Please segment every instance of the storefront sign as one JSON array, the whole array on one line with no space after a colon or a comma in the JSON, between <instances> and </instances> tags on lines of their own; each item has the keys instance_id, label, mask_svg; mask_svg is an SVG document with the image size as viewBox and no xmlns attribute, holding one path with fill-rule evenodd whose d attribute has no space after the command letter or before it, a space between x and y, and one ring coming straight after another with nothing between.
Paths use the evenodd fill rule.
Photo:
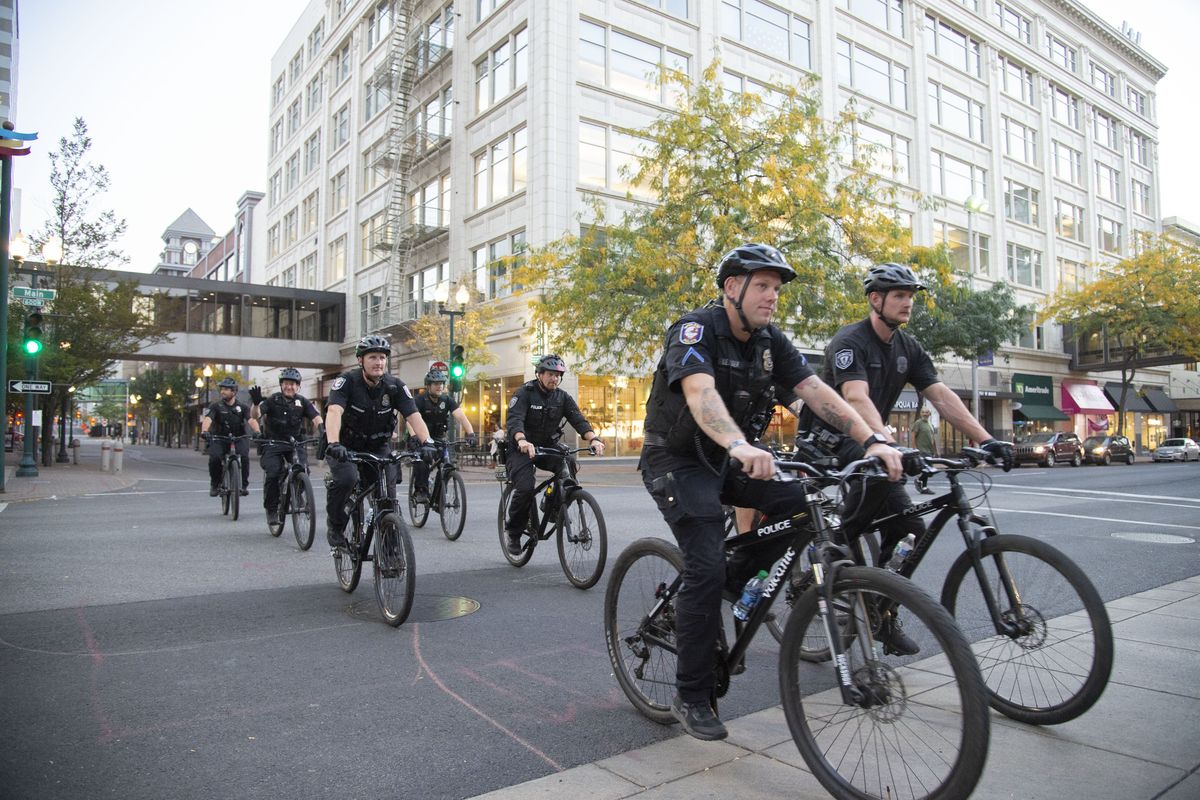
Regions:
<instances>
[{"instance_id":1,"label":"storefront sign","mask_svg":"<svg viewBox=\"0 0 1200 800\"><path fill-rule=\"evenodd\" d=\"M1012 380L1013 392L1021 397L1024 403L1030 405L1053 405L1052 394L1052 378L1048 376L1014 373Z\"/></svg>"}]
</instances>

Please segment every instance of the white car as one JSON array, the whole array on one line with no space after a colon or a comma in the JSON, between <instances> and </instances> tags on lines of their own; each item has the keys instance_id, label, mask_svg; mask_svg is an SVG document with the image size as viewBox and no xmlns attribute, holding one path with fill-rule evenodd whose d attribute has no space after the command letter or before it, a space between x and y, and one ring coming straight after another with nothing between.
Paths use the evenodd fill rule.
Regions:
<instances>
[{"instance_id":1,"label":"white car","mask_svg":"<svg viewBox=\"0 0 1200 800\"><path fill-rule=\"evenodd\" d=\"M1173 438L1164 440L1154 452L1153 461L1180 461L1184 462L1193 460L1200 461L1200 444L1189 438Z\"/></svg>"}]
</instances>

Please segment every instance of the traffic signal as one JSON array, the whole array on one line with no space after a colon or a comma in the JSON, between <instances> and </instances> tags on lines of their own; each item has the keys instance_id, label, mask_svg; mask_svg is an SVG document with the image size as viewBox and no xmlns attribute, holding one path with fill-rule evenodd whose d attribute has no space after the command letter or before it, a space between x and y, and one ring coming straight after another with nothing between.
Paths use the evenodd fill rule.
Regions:
<instances>
[{"instance_id":1,"label":"traffic signal","mask_svg":"<svg viewBox=\"0 0 1200 800\"><path fill-rule=\"evenodd\" d=\"M43 350L43 333L42 329L43 315L39 310L28 312L25 319L23 343L23 349L27 356L36 356Z\"/></svg>"},{"instance_id":2,"label":"traffic signal","mask_svg":"<svg viewBox=\"0 0 1200 800\"><path fill-rule=\"evenodd\" d=\"M455 345L452 352L449 369L450 387L451 391L460 391L462 387L462 381L465 376L466 370L464 363L464 347L461 345Z\"/></svg>"}]
</instances>

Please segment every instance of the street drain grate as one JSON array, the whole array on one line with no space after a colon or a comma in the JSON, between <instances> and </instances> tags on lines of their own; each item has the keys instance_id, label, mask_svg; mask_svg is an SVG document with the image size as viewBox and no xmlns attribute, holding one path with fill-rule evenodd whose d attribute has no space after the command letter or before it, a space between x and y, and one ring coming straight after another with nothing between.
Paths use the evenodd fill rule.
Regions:
<instances>
[{"instance_id":1,"label":"street drain grate","mask_svg":"<svg viewBox=\"0 0 1200 800\"><path fill-rule=\"evenodd\" d=\"M1158 533L1123 532L1111 533L1112 538L1118 538L1141 542L1161 544L1181 544L1194 543L1195 539L1182 536Z\"/></svg>"},{"instance_id":2,"label":"street drain grate","mask_svg":"<svg viewBox=\"0 0 1200 800\"><path fill-rule=\"evenodd\" d=\"M406 622L434 622L466 616L480 609L480 602L467 597L455 596L418 595L414 597L413 607ZM351 616L364 619L376 619L380 617L378 604L373 595L353 602L348 609ZM366 586L368 590L373 592L373 586Z\"/></svg>"}]
</instances>

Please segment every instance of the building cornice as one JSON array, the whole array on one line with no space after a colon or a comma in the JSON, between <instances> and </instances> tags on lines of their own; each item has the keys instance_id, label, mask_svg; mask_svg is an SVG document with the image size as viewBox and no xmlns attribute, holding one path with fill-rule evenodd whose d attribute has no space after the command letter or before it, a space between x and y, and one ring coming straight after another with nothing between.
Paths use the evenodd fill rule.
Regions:
<instances>
[{"instance_id":1,"label":"building cornice","mask_svg":"<svg viewBox=\"0 0 1200 800\"><path fill-rule=\"evenodd\" d=\"M1048 5L1056 9L1096 36L1100 40L1109 45L1140 67L1156 82L1164 77L1168 69L1164 64L1156 59L1077 0L1048 0Z\"/></svg>"}]
</instances>

